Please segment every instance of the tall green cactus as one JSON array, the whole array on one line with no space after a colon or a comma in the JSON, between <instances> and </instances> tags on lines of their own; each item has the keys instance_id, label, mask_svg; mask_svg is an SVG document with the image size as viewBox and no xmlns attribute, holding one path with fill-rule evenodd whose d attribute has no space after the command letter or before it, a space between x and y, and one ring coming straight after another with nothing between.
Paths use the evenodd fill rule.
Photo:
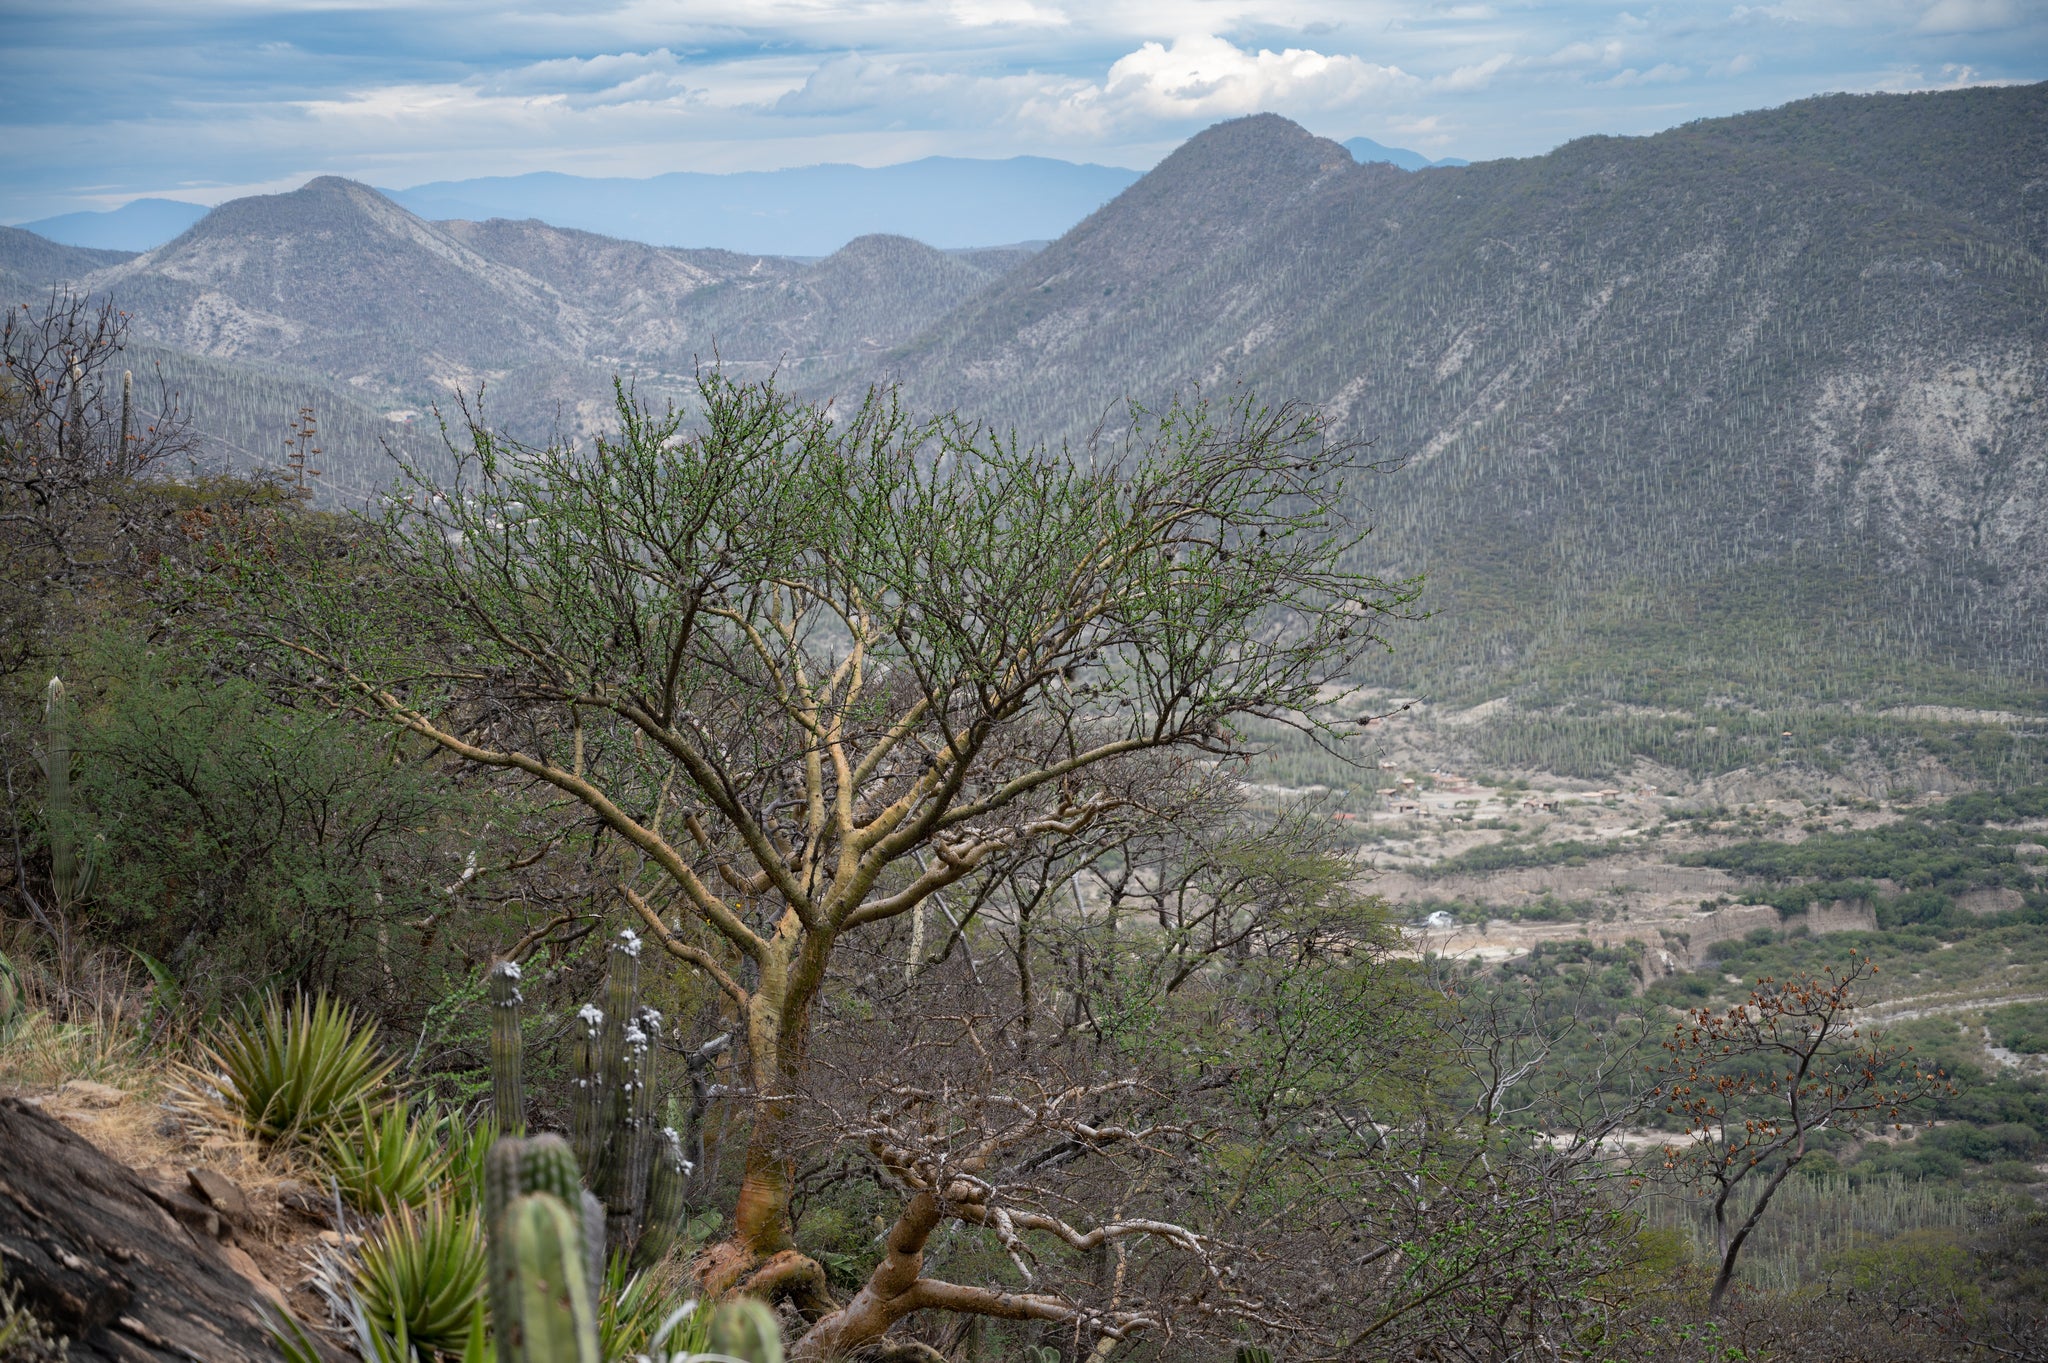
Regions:
<instances>
[{"instance_id":1,"label":"tall green cactus","mask_svg":"<svg viewBox=\"0 0 2048 1363\"><path fill-rule=\"evenodd\" d=\"M645 1225L634 1246L632 1265L637 1269L645 1269L659 1262L673 1245L687 1214L685 1199L690 1163L685 1157L681 1140L674 1128L663 1127L654 1143L656 1147L647 1186Z\"/></svg>"},{"instance_id":2,"label":"tall green cactus","mask_svg":"<svg viewBox=\"0 0 2048 1363\"><path fill-rule=\"evenodd\" d=\"M60 917L67 923L72 910L89 897L97 878L98 865L91 842L80 840L72 793L75 759L70 732L71 707L62 679L53 676L46 687L45 742L40 761L45 777L45 822L51 859L51 891Z\"/></svg>"},{"instance_id":3,"label":"tall green cactus","mask_svg":"<svg viewBox=\"0 0 2048 1363\"><path fill-rule=\"evenodd\" d=\"M594 1004L586 1004L578 1011L574 1023L574 1044L571 1141L579 1161L587 1168L595 1168L603 1139L604 1079L602 1060L605 1019L603 1011Z\"/></svg>"},{"instance_id":4,"label":"tall green cactus","mask_svg":"<svg viewBox=\"0 0 2048 1363\"><path fill-rule=\"evenodd\" d=\"M641 1232L654 1144L653 1071L661 1020L655 1009L639 1008L624 1031L619 1061L610 1083L616 1115L609 1125L606 1155L596 1190L606 1205L609 1244L632 1246Z\"/></svg>"},{"instance_id":5,"label":"tall green cactus","mask_svg":"<svg viewBox=\"0 0 2048 1363\"><path fill-rule=\"evenodd\" d=\"M513 961L500 961L490 972L491 1024L491 1059L493 1114L500 1134L514 1136L525 1134L525 1104L523 1084L523 1047L521 1017L520 967Z\"/></svg>"},{"instance_id":6,"label":"tall green cactus","mask_svg":"<svg viewBox=\"0 0 2048 1363\"><path fill-rule=\"evenodd\" d=\"M591 1257L603 1227L594 1199L582 1189L575 1154L558 1135L532 1137L500 1137L486 1154L481 1191L490 1258L486 1297L497 1363L600 1363L597 1291L602 1278ZM744 1299L720 1305L709 1323L708 1344L713 1353L752 1363L784 1363L780 1332L774 1313L758 1301ZM665 1131L664 1163L679 1173L684 1166L679 1138ZM472 1338L481 1343L480 1327Z\"/></svg>"},{"instance_id":7,"label":"tall green cactus","mask_svg":"<svg viewBox=\"0 0 2048 1363\"><path fill-rule=\"evenodd\" d=\"M592 1286L588 1279L581 1219L562 1199L548 1192L519 1195L505 1210L492 1230L491 1258L497 1351L501 1363L600 1363L597 1316Z\"/></svg>"},{"instance_id":8,"label":"tall green cactus","mask_svg":"<svg viewBox=\"0 0 2048 1363\"><path fill-rule=\"evenodd\" d=\"M662 1015L638 1002L640 938L627 929L611 945L605 1009L586 1004L572 1023L571 1148L596 1198L583 1193L582 1213L595 1222L590 1238L599 1278L605 1247L643 1267L658 1261L672 1244L684 1217L685 1180L691 1168L674 1133L658 1127L655 1116ZM523 1057L519 1038L522 998L517 965L505 961L491 970L493 1109L502 1130L514 1135L523 1129ZM577 1198L564 1198L577 1211Z\"/></svg>"},{"instance_id":9,"label":"tall green cactus","mask_svg":"<svg viewBox=\"0 0 2048 1363\"><path fill-rule=\"evenodd\" d=\"M553 1363L553 1354L508 1352L503 1346L510 1322L522 1319L526 1310L519 1297L519 1281L508 1218L514 1209L539 1196L555 1203L574 1224L573 1248L577 1280L590 1301L601 1278L601 1221L589 1217L575 1155L559 1136L545 1135L533 1138L504 1137L496 1141L486 1155L482 1193L486 1228L492 1239L492 1268L488 1296L501 1343L501 1363L530 1359L537 1363ZM533 1212L525 1215L526 1229L539 1233ZM580 1359L580 1355L563 1353L561 1359ZM559 1276L549 1281L567 1283Z\"/></svg>"},{"instance_id":10,"label":"tall green cactus","mask_svg":"<svg viewBox=\"0 0 2048 1363\"><path fill-rule=\"evenodd\" d=\"M623 1123L629 1120L633 1084L640 1070L628 1034L638 1032L638 984L641 944L637 933L625 928L610 947L601 1059L601 1133L594 1158L586 1163L595 1189L604 1197L614 1178L616 1161L629 1153L618 1138Z\"/></svg>"}]
</instances>

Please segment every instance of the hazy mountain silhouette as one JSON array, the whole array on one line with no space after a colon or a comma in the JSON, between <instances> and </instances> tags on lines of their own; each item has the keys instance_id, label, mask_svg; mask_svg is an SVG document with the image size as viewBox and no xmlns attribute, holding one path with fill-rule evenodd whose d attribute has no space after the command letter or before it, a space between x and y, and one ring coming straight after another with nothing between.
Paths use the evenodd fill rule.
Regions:
<instances>
[{"instance_id":1,"label":"hazy mountain silhouette","mask_svg":"<svg viewBox=\"0 0 2048 1363\"><path fill-rule=\"evenodd\" d=\"M824 256L865 235L904 235L940 248L986 247L1057 237L1137 179L1138 171L1033 157L987 160L935 157L879 168L838 165L724 174L678 172L643 179L595 178L549 173L432 183L386 193L411 211L430 219L536 218L548 223L651 244L797 256Z\"/></svg>"},{"instance_id":2,"label":"hazy mountain silhouette","mask_svg":"<svg viewBox=\"0 0 2048 1363\"><path fill-rule=\"evenodd\" d=\"M1406 170L1418 170L1433 167L1454 167L1470 164L1465 159L1450 157L1434 160L1408 149L1388 147L1364 136L1345 140L1342 144L1360 164L1385 163Z\"/></svg>"},{"instance_id":3,"label":"hazy mountain silhouette","mask_svg":"<svg viewBox=\"0 0 2048 1363\"><path fill-rule=\"evenodd\" d=\"M45 238L66 245L137 252L152 249L183 232L206 214L204 206L157 198L141 198L113 210L72 212L19 225Z\"/></svg>"}]
</instances>

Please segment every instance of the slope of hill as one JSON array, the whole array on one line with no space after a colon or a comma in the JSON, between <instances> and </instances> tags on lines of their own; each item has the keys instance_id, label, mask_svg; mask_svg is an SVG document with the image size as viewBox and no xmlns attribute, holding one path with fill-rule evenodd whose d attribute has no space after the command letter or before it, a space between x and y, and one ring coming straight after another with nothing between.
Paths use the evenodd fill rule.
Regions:
<instances>
[{"instance_id":1,"label":"slope of hill","mask_svg":"<svg viewBox=\"0 0 2048 1363\"><path fill-rule=\"evenodd\" d=\"M130 259L130 253L90 249L59 244L32 232L15 227L0 227L0 292L10 296L42 289Z\"/></svg>"},{"instance_id":2,"label":"slope of hill","mask_svg":"<svg viewBox=\"0 0 2048 1363\"><path fill-rule=\"evenodd\" d=\"M23 228L54 242L73 246L139 252L159 246L191 227L209 211L204 206L157 198L140 198L113 210L75 212L19 224Z\"/></svg>"},{"instance_id":3,"label":"slope of hill","mask_svg":"<svg viewBox=\"0 0 2048 1363\"><path fill-rule=\"evenodd\" d=\"M199 441L190 468L165 470L171 474L266 471L281 477L293 477L286 445L304 410L314 414L317 457L308 460L307 487L316 506L365 509L398 480L401 461L441 476L451 468L447 453L429 413L384 410L347 387L306 372L269 364L228 361L150 345L137 345L129 354L135 370L159 372ZM153 382L140 389L146 395L156 392ZM159 415L145 406L145 417Z\"/></svg>"},{"instance_id":4,"label":"slope of hill","mask_svg":"<svg viewBox=\"0 0 2048 1363\"><path fill-rule=\"evenodd\" d=\"M724 174L677 172L643 179L582 177L549 172L433 183L386 192L391 199L427 219L537 218L548 223L651 244L798 256L824 256L865 235L904 235L943 248L981 247L1056 237L1139 178L1135 170L1033 157L986 160L934 157L881 168L835 165Z\"/></svg>"},{"instance_id":5,"label":"slope of hill","mask_svg":"<svg viewBox=\"0 0 2048 1363\"><path fill-rule=\"evenodd\" d=\"M2048 647L2035 610L2048 591L2048 192L2048 85L1913 96L1830 97L1638 139L1585 138L1544 157L1414 174L1369 164L1273 115L1213 127L1030 263L881 365L921 404L957 406L1056 437L1084 431L1123 398L1243 381L1267 396L1312 402L1404 471L1358 484L1359 504L1380 526L1370 550L1384 566L1430 572L1437 620L1407 639L1384 673L1390 686L1467 705L1512 694L1531 704L1587 699L1678 713L1696 739L1700 706L1944 698L2039 712Z\"/></svg>"},{"instance_id":6,"label":"slope of hill","mask_svg":"<svg viewBox=\"0 0 2048 1363\"><path fill-rule=\"evenodd\" d=\"M292 193L233 201L157 250L98 269L79 283L117 298L132 315L139 340L208 357L319 375L385 407L419 408L487 382L497 394L493 411L528 435L598 424L608 411L614 371L659 395L715 354L747 371L779 367L794 378L818 382L905 340L970 296L1019 257L1003 252L946 253L900 238L865 238L817 263L716 251L666 250L525 221L427 223L363 185L325 176Z\"/></svg>"}]
</instances>

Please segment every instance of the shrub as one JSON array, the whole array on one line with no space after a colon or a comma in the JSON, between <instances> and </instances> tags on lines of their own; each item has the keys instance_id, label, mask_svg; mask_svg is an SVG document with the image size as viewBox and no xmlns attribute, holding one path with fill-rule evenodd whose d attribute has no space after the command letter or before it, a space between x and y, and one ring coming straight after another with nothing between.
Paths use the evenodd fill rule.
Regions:
<instances>
[{"instance_id":1,"label":"shrub","mask_svg":"<svg viewBox=\"0 0 2048 1363\"><path fill-rule=\"evenodd\" d=\"M631 1273L625 1255L610 1255L598 1302L598 1321L601 1357L611 1360L661 1351L661 1356L671 1353L694 1353L703 1350L709 1325L710 1307L686 1296L651 1272Z\"/></svg>"},{"instance_id":2,"label":"shrub","mask_svg":"<svg viewBox=\"0 0 2048 1363\"><path fill-rule=\"evenodd\" d=\"M223 1026L201 1052L219 1072L222 1096L250 1134L273 1143L320 1139L327 1129L348 1121L365 1107L382 1107L394 1062L377 1056L374 1029L362 1023L353 1010L325 996L299 996L289 1007L272 994L253 1011Z\"/></svg>"},{"instance_id":3,"label":"shrub","mask_svg":"<svg viewBox=\"0 0 2048 1363\"><path fill-rule=\"evenodd\" d=\"M327 1128L321 1153L343 1196L360 1211L375 1212L401 1206L422 1207L449 1172L451 1160L460 1156L461 1148L443 1148L443 1130L454 1136L453 1126L423 1115L415 1116L408 1102L401 1098L378 1112L364 1104L352 1123Z\"/></svg>"},{"instance_id":4,"label":"shrub","mask_svg":"<svg viewBox=\"0 0 2048 1363\"><path fill-rule=\"evenodd\" d=\"M454 1353L462 1351L482 1296L486 1267L485 1249L476 1216L437 1199L418 1211L403 1205L393 1208L363 1247L351 1283L367 1321L402 1344Z\"/></svg>"}]
</instances>

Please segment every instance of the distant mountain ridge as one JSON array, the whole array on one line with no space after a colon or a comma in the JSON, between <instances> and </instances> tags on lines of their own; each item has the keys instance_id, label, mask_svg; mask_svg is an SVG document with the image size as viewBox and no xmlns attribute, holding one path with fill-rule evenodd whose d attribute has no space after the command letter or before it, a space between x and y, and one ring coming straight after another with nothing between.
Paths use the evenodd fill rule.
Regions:
<instances>
[{"instance_id":1,"label":"distant mountain ridge","mask_svg":"<svg viewBox=\"0 0 2048 1363\"><path fill-rule=\"evenodd\" d=\"M264 375L334 385L367 411L417 411L487 385L494 418L531 437L586 430L609 419L615 373L655 400L681 390L700 361L816 385L907 340L1032 252L1027 248L946 252L900 237L864 236L817 262L710 250L669 250L526 221L426 222L361 183L323 176L292 192L232 200L162 247L134 256L60 246L18 229L0 229L0 278L18 298L61 281L120 300L138 342L210 361L196 368L218 403L240 390L220 366L241 367L260 388ZM223 448L246 453L275 443L251 416L282 405L243 394L221 409ZM373 440L366 446L328 444L331 467L382 464ZM384 481L349 472L358 484Z\"/></svg>"},{"instance_id":2,"label":"distant mountain ridge","mask_svg":"<svg viewBox=\"0 0 2048 1363\"><path fill-rule=\"evenodd\" d=\"M889 166L824 165L773 171L717 174L678 172L643 179L591 178L552 173L440 182L385 192L393 201L428 219L534 218L553 225L662 246L806 257L824 257L863 235L901 235L943 249L988 247L1055 238L1137 180L1139 171L1033 157L987 160L935 157Z\"/></svg>"},{"instance_id":3,"label":"distant mountain ridge","mask_svg":"<svg viewBox=\"0 0 2048 1363\"><path fill-rule=\"evenodd\" d=\"M21 224L21 228L58 243L81 247L139 252L159 246L191 227L209 211L204 206L157 198L139 198L113 210L72 212Z\"/></svg>"},{"instance_id":4,"label":"distant mountain ridge","mask_svg":"<svg viewBox=\"0 0 2048 1363\"><path fill-rule=\"evenodd\" d=\"M1385 163L1406 170L1418 170L1435 167L1456 167L1471 164L1464 159L1452 157L1433 160L1411 150L1389 147L1365 137L1354 137L1341 143L1360 164Z\"/></svg>"},{"instance_id":5,"label":"distant mountain ridge","mask_svg":"<svg viewBox=\"0 0 2048 1363\"><path fill-rule=\"evenodd\" d=\"M380 193L426 220L537 219L549 225L658 246L820 258L864 235L900 235L946 250L976 250L1052 240L1137 180L1138 170L1038 157L994 159L932 157L880 168L835 164L756 172L676 172L644 178L587 177L551 172L436 182ZM144 197L114 210L73 212L19 225L60 244L141 252L164 245L205 217L207 208L170 200Z\"/></svg>"},{"instance_id":6,"label":"distant mountain ridge","mask_svg":"<svg viewBox=\"0 0 2048 1363\"><path fill-rule=\"evenodd\" d=\"M1907 96L1833 96L1638 138L1588 137L1541 157L1412 174L1370 163L1271 114L1220 125L1192 139L1113 203L899 352L848 379L897 378L918 406L953 406L1050 437L1083 435L1127 396L1151 403L1197 382L1308 402L1405 471L1356 485L1379 528L1371 552L1433 576L1432 599L1461 624L1425 630L1410 658L1437 681L1463 674L1478 688L1525 665L1547 675L1597 653L1586 631L1664 641L1678 671L1712 672L1736 599L1775 622L1786 683L1839 643L1843 656L1990 659L2048 680L2048 636L2037 613L2048 583L2048 84Z\"/></svg>"}]
</instances>

